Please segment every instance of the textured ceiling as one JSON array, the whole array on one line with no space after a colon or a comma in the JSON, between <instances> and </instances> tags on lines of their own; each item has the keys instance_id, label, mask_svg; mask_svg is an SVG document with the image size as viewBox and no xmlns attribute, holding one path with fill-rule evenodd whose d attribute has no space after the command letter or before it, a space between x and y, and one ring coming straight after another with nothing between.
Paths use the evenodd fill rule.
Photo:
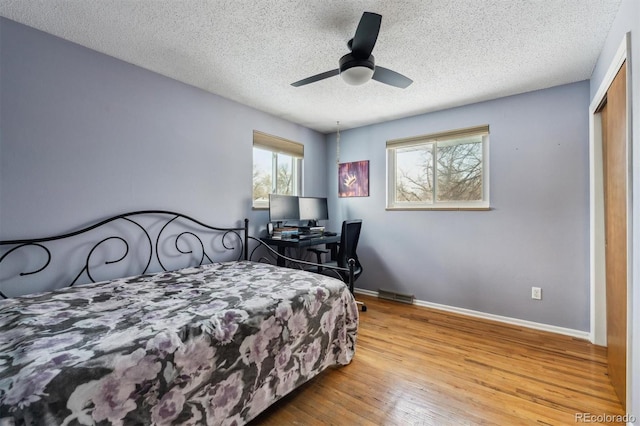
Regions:
<instances>
[{"instance_id":1,"label":"textured ceiling","mask_svg":"<svg viewBox=\"0 0 640 426\"><path fill-rule=\"evenodd\" d=\"M0 15L249 106L326 133L334 131L338 120L344 129L588 79L619 6L620 0L421 0L375 1L345 0L140 0L0 0ZM377 63L412 78L415 83L403 90L371 81L362 86L348 86L338 76L296 89L290 83L315 74L337 68L338 59L348 52L347 41L352 38L363 11L382 14L380 35L373 51Z\"/></svg>"}]
</instances>

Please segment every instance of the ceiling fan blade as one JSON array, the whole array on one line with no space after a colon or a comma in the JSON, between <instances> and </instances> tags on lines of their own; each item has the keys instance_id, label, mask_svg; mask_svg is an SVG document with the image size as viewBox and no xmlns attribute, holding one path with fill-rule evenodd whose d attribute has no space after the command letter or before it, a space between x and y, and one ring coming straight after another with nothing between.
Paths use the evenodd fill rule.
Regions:
<instances>
[{"instance_id":1,"label":"ceiling fan blade","mask_svg":"<svg viewBox=\"0 0 640 426\"><path fill-rule=\"evenodd\" d=\"M413 80L412 80L405 76L389 69L379 66L375 66L375 70L372 79L380 82L386 84L396 87L401 88L405 88L412 84Z\"/></svg>"},{"instance_id":2,"label":"ceiling fan blade","mask_svg":"<svg viewBox=\"0 0 640 426\"><path fill-rule=\"evenodd\" d=\"M359 23L352 41L351 44L352 54L358 59L366 59L370 56L378 37L381 23L381 15L369 12L364 12Z\"/></svg>"},{"instance_id":3,"label":"ceiling fan blade","mask_svg":"<svg viewBox=\"0 0 640 426\"><path fill-rule=\"evenodd\" d=\"M295 87L297 87L305 85L322 80L328 78L339 75L339 69L333 70L318 74L298 81L290 84Z\"/></svg>"}]
</instances>

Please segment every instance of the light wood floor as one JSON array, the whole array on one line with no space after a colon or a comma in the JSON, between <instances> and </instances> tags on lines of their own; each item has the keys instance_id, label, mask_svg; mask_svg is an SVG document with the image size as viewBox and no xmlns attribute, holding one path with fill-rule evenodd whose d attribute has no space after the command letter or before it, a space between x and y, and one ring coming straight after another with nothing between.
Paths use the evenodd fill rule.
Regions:
<instances>
[{"instance_id":1,"label":"light wood floor","mask_svg":"<svg viewBox=\"0 0 640 426\"><path fill-rule=\"evenodd\" d=\"M355 358L350 365L327 370L277 403L253 421L257 425L455 425L495 424L500 425L535 424L565 425L580 423L589 414L590 424L607 424L594 422L599 415L624 415L607 376L606 349L575 338L482 320L411 305L396 303L358 295L358 299L366 302L369 311L360 314L360 326Z\"/></svg>"}]
</instances>

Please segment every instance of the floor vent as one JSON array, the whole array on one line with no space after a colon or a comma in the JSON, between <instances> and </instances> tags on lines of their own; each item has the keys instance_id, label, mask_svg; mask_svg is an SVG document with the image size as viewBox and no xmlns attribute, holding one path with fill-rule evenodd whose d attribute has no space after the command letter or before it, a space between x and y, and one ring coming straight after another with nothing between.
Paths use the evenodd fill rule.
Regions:
<instances>
[{"instance_id":1,"label":"floor vent","mask_svg":"<svg viewBox=\"0 0 640 426\"><path fill-rule=\"evenodd\" d=\"M410 304L414 303L415 296L411 295L402 294L391 291L379 289L378 292L378 297L383 299L395 301Z\"/></svg>"}]
</instances>

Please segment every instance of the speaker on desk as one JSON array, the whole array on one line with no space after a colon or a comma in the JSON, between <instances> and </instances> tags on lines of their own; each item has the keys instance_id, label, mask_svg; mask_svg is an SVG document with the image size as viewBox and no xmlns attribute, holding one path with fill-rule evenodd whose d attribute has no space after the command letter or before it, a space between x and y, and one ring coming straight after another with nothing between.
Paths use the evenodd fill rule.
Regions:
<instances>
[{"instance_id":1,"label":"speaker on desk","mask_svg":"<svg viewBox=\"0 0 640 426\"><path fill-rule=\"evenodd\" d=\"M272 236L273 234L274 228L273 223L269 222L267 224L267 230L268 236Z\"/></svg>"}]
</instances>

